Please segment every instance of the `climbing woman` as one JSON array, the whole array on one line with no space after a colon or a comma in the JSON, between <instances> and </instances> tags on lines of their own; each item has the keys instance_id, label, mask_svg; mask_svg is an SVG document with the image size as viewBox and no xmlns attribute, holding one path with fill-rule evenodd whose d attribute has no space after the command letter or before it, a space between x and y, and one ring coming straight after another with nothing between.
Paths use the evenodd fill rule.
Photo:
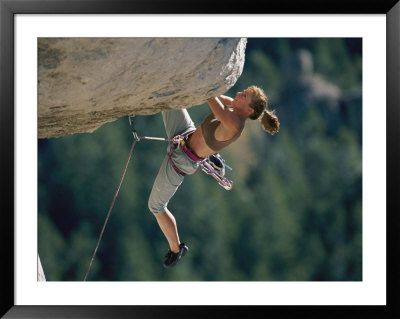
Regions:
<instances>
[{"instance_id":1,"label":"climbing woman","mask_svg":"<svg viewBox=\"0 0 400 319\"><path fill-rule=\"evenodd\" d=\"M242 133L246 119L259 119L264 129L272 135L279 130L279 120L273 111L267 111L267 97L262 89L255 86L251 86L242 92L238 92L234 99L226 96L220 96L209 99L208 103L212 111L203 121L200 126L196 128L186 109L161 112L168 138L179 136L184 137L177 143L169 143L166 155L162 163L152 189L148 203L149 209L154 215L169 244L169 249L164 264L167 268L175 265L187 252L188 248L185 244L180 242L175 218L166 206L182 182L185 175L192 175L199 169L199 164L203 159L213 155L238 139Z\"/></svg>"}]
</instances>

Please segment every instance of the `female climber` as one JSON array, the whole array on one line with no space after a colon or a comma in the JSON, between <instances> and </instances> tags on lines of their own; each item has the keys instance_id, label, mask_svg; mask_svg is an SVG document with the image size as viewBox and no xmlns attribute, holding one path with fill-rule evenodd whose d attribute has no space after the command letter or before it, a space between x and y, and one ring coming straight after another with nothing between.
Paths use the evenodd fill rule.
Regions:
<instances>
[{"instance_id":1,"label":"female climber","mask_svg":"<svg viewBox=\"0 0 400 319\"><path fill-rule=\"evenodd\" d=\"M164 267L172 267L186 254L189 248L185 244L180 242L175 218L167 208L168 203L182 182L185 175L192 175L198 170L199 164L203 159L218 152L239 138L243 130L246 119L254 120L259 119L264 129L272 135L278 131L280 125L275 112L267 110L267 97L261 87L251 86L245 90L237 93L234 99L223 95L212 98L207 101L212 111L203 121L200 126L196 128L186 109L178 110L163 111L162 115L168 139L179 135L184 137L179 144L168 143L168 152L163 161L153 185L148 204L149 209L155 217L169 244L169 249L164 262Z\"/></svg>"}]
</instances>

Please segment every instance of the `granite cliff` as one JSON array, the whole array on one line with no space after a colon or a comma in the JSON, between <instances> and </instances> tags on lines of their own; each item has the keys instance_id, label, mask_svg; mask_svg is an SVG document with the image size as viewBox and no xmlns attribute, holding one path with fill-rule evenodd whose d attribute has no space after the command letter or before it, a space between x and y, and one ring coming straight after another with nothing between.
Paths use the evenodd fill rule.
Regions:
<instances>
[{"instance_id":1,"label":"granite cliff","mask_svg":"<svg viewBox=\"0 0 400 319\"><path fill-rule=\"evenodd\" d=\"M242 73L245 56L246 38L38 38L38 138L52 138L79 133L92 132L104 124L130 114L141 115L154 114L163 110L187 108L204 103L206 99L224 93L234 85Z\"/></svg>"}]
</instances>

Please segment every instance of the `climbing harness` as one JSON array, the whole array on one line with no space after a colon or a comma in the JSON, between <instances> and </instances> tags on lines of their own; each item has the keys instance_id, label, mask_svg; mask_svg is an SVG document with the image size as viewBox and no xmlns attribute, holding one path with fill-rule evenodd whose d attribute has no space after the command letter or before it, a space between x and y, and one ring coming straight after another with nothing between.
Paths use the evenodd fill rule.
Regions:
<instances>
[{"instance_id":1,"label":"climbing harness","mask_svg":"<svg viewBox=\"0 0 400 319\"><path fill-rule=\"evenodd\" d=\"M224 162L225 161L219 153L216 153L206 158L201 158L195 155L186 145L188 140L190 136L195 131L191 131L184 135L177 135L171 138L164 138L143 136L139 136L137 132L134 127L134 115L129 115L129 121L134 138L137 142L143 139L171 142L176 145L168 154L171 164L176 172L184 176L187 174L183 172L174 164L172 158L172 154L178 147L182 147L182 150L193 160L199 162L199 166L203 172L213 177L218 183L222 187L227 190L231 190L233 186L233 182L225 177L225 167L232 171L232 168Z\"/></svg>"},{"instance_id":2,"label":"climbing harness","mask_svg":"<svg viewBox=\"0 0 400 319\"><path fill-rule=\"evenodd\" d=\"M187 147L186 142L194 131L189 132L185 135L178 135L171 138L164 138L143 136L139 136L135 130L133 120L135 115L131 115L128 117L134 139L121 177L112 201L108 211L97 243L84 279L85 282L89 274L98 249L111 213L113 208L127 170L128 165L132 156L133 150L136 143L141 140L152 140L170 142L175 145L168 154L171 164L178 173L184 176L187 175L179 169L174 163L172 159L172 154L178 147L182 147L182 150L193 160L199 162L199 165L205 173L212 176L221 186L227 190L233 189L233 182L224 177L225 172L224 168L226 167L231 170L232 170L225 162L219 154L217 153L206 158L199 158Z\"/></svg>"}]
</instances>

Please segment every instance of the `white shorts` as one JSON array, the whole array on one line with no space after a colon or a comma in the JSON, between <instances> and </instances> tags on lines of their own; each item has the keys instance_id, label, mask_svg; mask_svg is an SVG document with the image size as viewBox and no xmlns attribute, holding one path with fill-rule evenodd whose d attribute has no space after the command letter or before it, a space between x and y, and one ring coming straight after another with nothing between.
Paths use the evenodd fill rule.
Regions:
<instances>
[{"instance_id":1,"label":"white shorts","mask_svg":"<svg viewBox=\"0 0 400 319\"><path fill-rule=\"evenodd\" d=\"M149 210L153 213L161 213L165 212L169 202L184 179L184 176L176 172L176 171L170 162L168 154L171 149L175 147L174 143L169 143L167 149L167 153L164 158L152 188L148 203ZM196 129L186 109L178 110L163 111L162 114L165 128L168 138L171 138L177 135L184 135ZM183 152L181 146L172 153L172 160L179 170L189 175L194 174L198 169L200 163L191 159Z\"/></svg>"}]
</instances>

